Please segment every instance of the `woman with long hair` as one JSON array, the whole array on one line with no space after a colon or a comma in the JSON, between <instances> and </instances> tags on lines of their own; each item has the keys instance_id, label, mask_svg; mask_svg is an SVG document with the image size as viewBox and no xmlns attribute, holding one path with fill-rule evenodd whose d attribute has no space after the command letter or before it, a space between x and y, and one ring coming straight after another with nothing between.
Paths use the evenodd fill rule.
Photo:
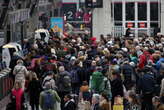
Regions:
<instances>
[{"instance_id":1,"label":"woman with long hair","mask_svg":"<svg viewBox=\"0 0 164 110\"><path fill-rule=\"evenodd\" d=\"M29 93L30 100L30 104L32 108L32 110L35 110L36 107L36 110L39 110L39 96L42 89L41 86L40 82L37 77L36 73L32 72L31 73L31 78L29 79L31 79L28 86L26 91Z\"/></svg>"},{"instance_id":2,"label":"woman with long hair","mask_svg":"<svg viewBox=\"0 0 164 110\"><path fill-rule=\"evenodd\" d=\"M16 106L16 110L23 110L24 96L24 89L23 91L21 82L17 81L15 81L14 87L12 91L12 95L11 93L13 99L14 96L16 103L15 101ZM14 109L14 108L13 107L13 109Z\"/></svg>"},{"instance_id":3,"label":"woman with long hair","mask_svg":"<svg viewBox=\"0 0 164 110\"><path fill-rule=\"evenodd\" d=\"M100 97L100 101L99 106L100 106L100 110L111 110L111 105L108 97L106 93L101 93Z\"/></svg>"},{"instance_id":4,"label":"woman with long hair","mask_svg":"<svg viewBox=\"0 0 164 110\"><path fill-rule=\"evenodd\" d=\"M130 104L130 110L141 110L141 106L139 100L137 96L134 92L130 91L129 93L128 100Z\"/></svg>"}]
</instances>

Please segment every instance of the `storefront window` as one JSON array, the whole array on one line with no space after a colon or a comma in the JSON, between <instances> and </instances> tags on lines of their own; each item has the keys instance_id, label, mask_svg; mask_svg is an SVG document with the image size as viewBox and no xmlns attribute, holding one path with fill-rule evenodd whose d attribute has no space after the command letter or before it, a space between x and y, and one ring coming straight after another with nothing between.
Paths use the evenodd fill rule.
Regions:
<instances>
[{"instance_id":1,"label":"storefront window","mask_svg":"<svg viewBox=\"0 0 164 110\"><path fill-rule=\"evenodd\" d=\"M158 3L156 3L152 2L150 5L150 13L151 11L150 16L150 20L153 21L158 21Z\"/></svg>"},{"instance_id":2,"label":"storefront window","mask_svg":"<svg viewBox=\"0 0 164 110\"><path fill-rule=\"evenodd\" d=\"M138 20L142 21L147 20L147 4L145 3L138 3Z\"/></svg>"},{"instance_id":3,"label":"storefront window","mask_svg":"<svg viewBox=\"0 0 164 110\"><path fill-rule=\"evenodd\" d=\"M122 3L114 3L114 20L117 21L122 21Z\"/></svg>"},{"instance_id":4,"label":"storefront window","mask_svg":"<svg viewBox=\"0 0 164 110\"><path fill-rule=\"evenodd\" d=\"M127 21L131 21L135 20L135 6L134 2L130 2L126 3L126 19Z\"/></svg>"}]
</instances>

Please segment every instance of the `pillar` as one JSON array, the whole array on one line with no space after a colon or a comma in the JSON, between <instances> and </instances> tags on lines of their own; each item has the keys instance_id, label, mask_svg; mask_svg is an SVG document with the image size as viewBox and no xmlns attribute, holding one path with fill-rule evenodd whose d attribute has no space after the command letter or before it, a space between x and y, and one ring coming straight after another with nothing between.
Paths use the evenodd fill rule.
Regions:
<instances>
[{"instance_id":1,"label":"pillar","mask_svg":"<svg viewBox=\"0 0 164 110\"><path fill-rule=\"evenodd\" d=\"M103 0L103 8L95 8L93 11L93 19L92 17L93 21L93 35L95 38L96 36L98 40L101 33L102 34L106 36L107 34L111 34L112 30L112 26L111 15L111 0Z\"/></svg>"},{"instance_id":2,"label":"pillar","mask_svg":"<svg viewBox=\"0 0 164 110\"><path fill-rule=\"evenodd\" d=\"M164 34L164 0L161 0L161 33Z\"/></svg>"}]
</instances>

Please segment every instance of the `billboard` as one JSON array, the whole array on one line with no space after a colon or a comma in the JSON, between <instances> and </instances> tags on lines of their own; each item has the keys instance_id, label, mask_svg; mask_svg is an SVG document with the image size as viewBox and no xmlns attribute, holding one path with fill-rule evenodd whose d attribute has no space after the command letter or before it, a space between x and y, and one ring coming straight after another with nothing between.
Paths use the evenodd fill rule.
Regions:
<instances>
[{"instance_id":1,"label":"billboard","mask_svg":"<svg viewBox=\"0 0 164 110\"><path fill-rule=\"evenodd\" d=\"M75 3L63 3L62 6L63 16L66 16L66 21L74 21L75 19L75 15L77 8L77 4Z\"/></svg>"},{"instance_id":2,"label":"billboard","mask_svg":"<svg viewBox=\"0 0 164 110\"><path fill-rule=\"evenodd\" d=\"M64 21L62 17L52 17L50 21L51 25L50 23L50 27L53 31L54 32L58 32L63 33L64 28L63 23L64 25Z\"/></svg>"}]
</instances>

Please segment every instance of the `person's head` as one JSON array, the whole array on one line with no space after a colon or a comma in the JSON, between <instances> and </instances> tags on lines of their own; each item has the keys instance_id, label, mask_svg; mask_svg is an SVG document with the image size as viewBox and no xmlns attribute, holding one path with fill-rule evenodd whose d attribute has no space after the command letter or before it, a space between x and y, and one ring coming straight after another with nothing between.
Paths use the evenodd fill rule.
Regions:
<instances>
[{"instance_id":1,"label":"person's head","mask_svg":"<svg viewBox=\"0 0 164 110\"><path fill-rule=\"evenodd\" d=\"M83 81L83 84L81 85L86 86L88 85L88 82L87 81Z\"/></svg>"},{"instance_id":2,"label":"person's head","mask_svg":"<svg viewBox=\"0 0 164 110\"><path fill-rule=\"evenodd\" d=\"M92 66L96 66L96 61L94 59L91 64Z\"/></svg>"},{"instance_id":3,"label":"person's head","mask_svg":"<svg viewBox=\"0 0 164 110\"><path fill-rule=\"evenodd\" d=\"M19 89L22 88L21 82L19 81L15 81L14 87L15 89Z\"/></svg>"},{"instance_id":4,"label":"person's head","mask_svg":"<svg viewBox=\"0 0 164 110\"><path fill-rule=\"evenodd\" d=\"M72 96L69 94L68 94L64 96L64 101L66 102L72 99Z\"/></svg>"},{"instance_id":5,"label":"person's head","mask_svg":"<svg viewBox=\"0 0 164 110\"><path fill-rule=\"evenodd\" d=\"M17 59L17 64L22 64L23 66L23 60L19 59L18 61Z\"/></svg>"},{"instance_id":6,"label":"person's head","mask_svg":"<svg viewBox=\"0 0 164 110\"><path fill-rule=\"evenodd\" d=\"M50 88L51 90L52 86L50 82L46 82L45 85L45 89L49 90Z\"/></svg>"},{"instance_id":7,"label":"person's head","mask_svg":"<svg viewBox=\"0 0 164 110\"><path fill-rule=\"evenodd\" d=\"M155 108L156 107L160 104L161 104L160 99L158 96L157 96L156 96L152 98L152 102Z\"/></svg>"},{"instance_id":8,"label":"person's head","mask_svg":"<svg viewBox=\"0 0 164 110\"><path fill-rule=\"evenodd\" d=\"M136 92L130 91L129 93L128 100L130 103L135 104L139 104L139 102L138 98L135 93Z\"/></svg>"},{"instance_id":9,"label":"person's head","mask_svg":"<svg viewBox=\"0 0 164 110\"><path fill-rule=\"evenodd\" d=\"M96 104L99 103L100 97L100 95L98 94L93 94L92 99L92 104Z\"/></svg>"},{"instance_id":10,"label":"person's head","mask_svg":"<svg viewBox=\"0 0 164 110\"><path fill-rule=\"evenodd\" d=\"M112 73L112 79L115 79L119 77L119 74L115 69Z\"/></svg>"},{"instance_id":11,"label":"person's head","mask_svg":"<svg viewBox=\"0 0 164 110\"><path fill-rule=\"evenodd\" d=\"M106 93L101 93L100 98L101 102L102 100L106 100L108 103L109 99Z\"/></svg>"},{"instance_id":12,"label":"person's head","mask_svg":"<svg viewBox=\"0 0 164 110\"><path fill-rule=\"evenodd\" d=\"M37 75L35 72L32 72L32 79L38 80Z\"/></svg>"},{"instance_id":13,"label":"person's head","mask_svg":"<svg viewBox=\"0 0 164 110\"><path fill-rule=\"evenodd\" d=\"M64 72L65 70L64 66L60 66L59 68L59 72Z\"/></svg>"},{"instance_id":14,"label":"person's head","mask_svg":"<svg viewBox=\"0 0 164 110\"><path fill-rule=\"evenodd\" d=\"M54 73L53 71L48 71L47 74L47 76L49 76L53 77Z\"/></svg>"}]
</instances>

